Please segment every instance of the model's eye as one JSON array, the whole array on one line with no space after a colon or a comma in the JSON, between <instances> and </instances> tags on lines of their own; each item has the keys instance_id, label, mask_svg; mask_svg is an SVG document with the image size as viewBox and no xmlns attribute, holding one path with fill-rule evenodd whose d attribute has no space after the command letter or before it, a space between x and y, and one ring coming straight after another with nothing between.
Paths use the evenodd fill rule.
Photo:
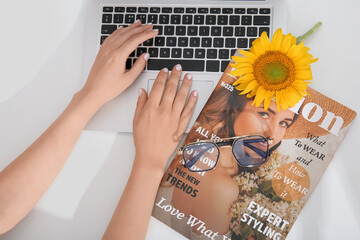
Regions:
<instances>
[{"instance_id":1,"label":"model's eye","mask_svg":"<svg viewBox=\"0 0 360 240\"><path fill-rule=\"evenodd\" d=\"M269 114L266 112L258 112L259 116L265 119L269 118Z\"/></svg>"},{"instance_id":2,"label":"model's eye","mask_svg":"<svg viewBox=\"0 0 360 240\"><path fill-rule=\"evenodd\" d=\"M280 126L285 128L289 127L289 123L288 123L285 121L281 121L279 124Z\"/></svg>"}]
</instances>

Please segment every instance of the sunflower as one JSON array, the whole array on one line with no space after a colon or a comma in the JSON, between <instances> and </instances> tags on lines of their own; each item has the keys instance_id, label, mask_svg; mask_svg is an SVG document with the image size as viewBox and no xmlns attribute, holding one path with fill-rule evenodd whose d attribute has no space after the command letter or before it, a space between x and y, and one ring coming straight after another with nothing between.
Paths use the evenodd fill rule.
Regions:
<instances>
[{"instance_id":1,"label":"sunflower","mask_svg":"<svg viewBox=\"0 0 360 240\"><path fill-rule=\"evenodd\" d=\"M255 96L253 104L258 108L263 102L265 111L270 107L271 100L275 100L278 111L292 107L307 94L307 85L312 78L312 74L310 64L317 61L311 54L307 53L310 49L304 46L304 43L296 44L296 38L290 34L284 35L280 27L274 34L271 43L266 32L262 33L260 38L257 38L253 43L249 51L238 50L245 57L235 56L231 56L235 63L230 63L231 66L237 69L230 72L231 75L239 77L233 84L237 90L242 91L238 94L247 94L246 96L250 98Z\"/></svg>"}]
</instances>

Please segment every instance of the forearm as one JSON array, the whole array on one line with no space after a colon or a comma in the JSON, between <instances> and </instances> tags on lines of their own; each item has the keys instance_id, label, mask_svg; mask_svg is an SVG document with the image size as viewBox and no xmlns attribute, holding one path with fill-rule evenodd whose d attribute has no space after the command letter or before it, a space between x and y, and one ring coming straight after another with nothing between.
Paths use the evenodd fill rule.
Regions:
<instances>
[{"instance_id":1,"label":"forearm","mask_svg":"<svg viewBox=\"0 0 360 240\"><path fill-rule=\"evenodd\" d=\"M103 240L112 239L145 239L146 234L156 195L163 173L163 169L136 165L137 160L136 158L141 156L135 156L134 165L132 169L131 174L110 222L103 237Z\"/></svg>"},{"instance_id":2,"label":"forearm","mask_svg":"<svg viewBox=\"0 0 360 240\"><path fill-rule=\"evenodd\" d=\"M12 228L23 218L27 215L47 190L58 174L69 156L84 127L100 106L82 92L78 92L64 111L48 129L28 148L3 170L0 174L0 234L4 233Z\"/></svg>"}]
</instances>

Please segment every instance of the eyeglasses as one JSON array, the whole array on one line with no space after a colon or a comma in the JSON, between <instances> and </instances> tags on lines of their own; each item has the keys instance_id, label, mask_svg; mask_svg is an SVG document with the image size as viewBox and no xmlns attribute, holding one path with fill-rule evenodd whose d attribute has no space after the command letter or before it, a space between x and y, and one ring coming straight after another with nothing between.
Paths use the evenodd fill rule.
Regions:
<instances>
[{"instance_id":1,"label":"eyeglasses","mask_svg":"<svg viewBox=\"0 0 360 240\"><path fill-rule=\"evenodd\" d=\"M269 150L269 146L274 140L268 139L260 135L255 135L249 136L241 136L229 138L225 138L220 142L214 142L207 140L201 140L197 142L187 144L182 148L177 149L177 154L182 154L186 167L193 172L199 172L212 170L216 167L220 153L220 147L231 147L233 155L241 167L251 167L258 166L266 162Z\"/></svg>"}]
</instances>

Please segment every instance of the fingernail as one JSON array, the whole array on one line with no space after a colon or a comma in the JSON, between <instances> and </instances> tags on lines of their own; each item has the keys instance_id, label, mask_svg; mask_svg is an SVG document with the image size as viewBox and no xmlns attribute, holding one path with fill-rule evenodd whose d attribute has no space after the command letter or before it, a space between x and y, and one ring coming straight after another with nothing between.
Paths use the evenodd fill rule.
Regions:
<instances>
[{"instance_id":1,"label":"fingernail","mask_svg":"<svg viewBox=\"0 0 360 240\"><path fill-rule=\"evenodd\" d=\"M190 73L187 74L187 78L188 80L192 79L192 74Z\"/></svg>"},{"instance_id":2,"label":"fingernail","mask_svg":"<svg viewBox=\"0 0 360 240\"><path fill-rule=\"evenodd\" d=\"M166 67L162 69L162 71L167 72L168 72L168 67L167 69Z\"/></svg>"},{"instance_id":3,"label":"fingernail","mask_svg":"<svg viewBox=\"0 0 360 240\"><path fill-rule=\"evenodd\" d=\"M193 92L193 96L196 97L198 94L197 90L194 90Z\"/></svg>"},{"instance_id":4,"label":"fingernail","mask_svg":"<svg viewBox=\"0 0 360 240\"><path fill-rule=\"evenodd\" d=\"M152 24L154 23L151 22L147 23L147 25L154 25Z\"/></svg>"},{"instance_id":5,"label":"fingernail","mask_svg":"<svg viewBox=\"0 0 360 240\"><path fill-rule=\"evenodd\" d=\"M140 87L138 91L138 96L141 96L142 92L142 89Z\"/></svg>"},{"instance_id":6,"label":"fingernail","mask_svg":"<svg viewBox=\"0 0 360 240\"><path fill-rule=\"evenodd\" d=\"M147 61L149 58L149 53L147 53L144 55L144 59Z\"/></svg>"},{"instance_id":7,"label":"fingernail","mask_svg":"<svg viewBox=\"0 0 360 240\"><path fill-rule=\"evenodd\" d=\"M181 70L181 65L179 64L176 65L176 70Z\"/></svg>"},{"instance_id":8,"label":"fingernail","mask_svg":"<svg viewBox=\"0 0 360 240\"><path fill-rule=\"evenodd\" d=\"M141 21L138 19L133 23L137 23Z\"/></svg>"},{"instance_id":9,"label":"fingernail","mask_svg":"<svg viewBox=\"0 0 360 240\"><path fill-rule=\"evenodd\" d=\"M152 31L154 31L158 32L160 30L158 29L152 29Z\"/></svg>"}]
</instances>

